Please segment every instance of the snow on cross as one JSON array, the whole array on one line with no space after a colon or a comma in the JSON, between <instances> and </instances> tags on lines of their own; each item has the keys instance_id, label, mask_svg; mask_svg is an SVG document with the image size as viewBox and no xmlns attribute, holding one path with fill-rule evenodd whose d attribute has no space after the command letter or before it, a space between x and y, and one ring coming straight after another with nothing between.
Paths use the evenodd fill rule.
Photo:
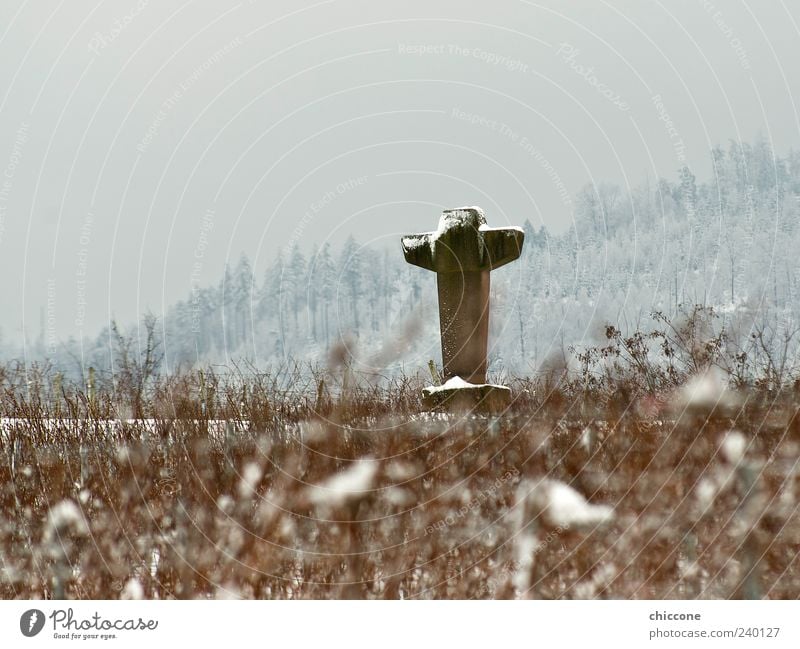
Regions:
<instances>
[{"instance_id":1,"label":"snow on cross","mask_svg":"<svg viewBox=\"0 0 800 649\"><path fill-rule=\"evenodd\" d=\"M510 391L502 386L486 385L490 288L490 272L518 258L524 241L523 229L517 227L489 228L483 212L479 207L464 207L443 211L437 231L405 236L401 239L406 262L436 272L437 276L444 385L425 389L426 402L430 405L446 402L450 404L477 405L491 410L509 401Z\"/></svg>"}]
</instances>

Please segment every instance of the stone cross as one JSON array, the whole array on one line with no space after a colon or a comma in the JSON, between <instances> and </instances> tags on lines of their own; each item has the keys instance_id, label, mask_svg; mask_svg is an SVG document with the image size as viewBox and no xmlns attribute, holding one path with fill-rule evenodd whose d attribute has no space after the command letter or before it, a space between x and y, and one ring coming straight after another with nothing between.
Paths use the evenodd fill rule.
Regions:
<instances>
[{"instance_id":1,"label":"stone cross","mask_svg":"<svg viewBox=\"0 0 800 649\"><path fill-rule=\"evenodd\" d=\"M458 377L469 384L486 384L490 289L490 272L518 258L525 238L522 229L517 227L489 228L483 212L479 207L463 207L444 211L441 216L437 231L411 235L401 238L406 262L437 273L441 341L444 379L448 380Z\"/></svg>"}]
</instances>

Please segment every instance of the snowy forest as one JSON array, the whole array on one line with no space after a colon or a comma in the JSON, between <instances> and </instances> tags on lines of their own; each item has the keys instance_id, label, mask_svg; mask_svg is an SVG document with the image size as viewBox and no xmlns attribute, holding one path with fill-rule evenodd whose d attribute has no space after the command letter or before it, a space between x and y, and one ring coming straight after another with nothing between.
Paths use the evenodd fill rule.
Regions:
<instances>
[{"instance_id":1,"label":"snowy forest","mask_svg":"<svg viewBox=\"0 0 800 649\"><path fill-rule=\"evenodd\" d=\"M577 350L602 343L609 323L626 332L650 328L659 314L671 320L699 305L713 309L717 327L728 331L728 343L741 346L760 335L762 348L780 351L787 375L792 371L800 302L800 270L795 257L800 241L800 152L777 158L765 139L752 144L733 143L710 151L711 182L699 183L688 168L677 170L674 178L650 180L629 190L612 184L586 185L574 199L574 221L566 231L555 234L519 215L526 237L521 259L492 274L492 308L490 342L490 372L494 375L531 375L559 359L569 366ZM329 244L307 251L297 245L277 252L262 277L255 276L247 256L228 266L216 285L198 288L155 319L154 335L163 354L160 371L246 363L257 368L289 360L325 364L334 348L357 370L382 376L425 369L430 358L440 365L435 275L405 264L399 243L394 249L364 247L352 236L338 249ZM27 359L45 362L68 375L81 376L88 365L109 372L121 333L112 327L101 332L91 345L68 339L48 358L42 340L27 349ZM118 327L131 337L146 335L146 328L123 322ZM19 356L7 347L6 355Z\"/></svg>"}]
</instances>

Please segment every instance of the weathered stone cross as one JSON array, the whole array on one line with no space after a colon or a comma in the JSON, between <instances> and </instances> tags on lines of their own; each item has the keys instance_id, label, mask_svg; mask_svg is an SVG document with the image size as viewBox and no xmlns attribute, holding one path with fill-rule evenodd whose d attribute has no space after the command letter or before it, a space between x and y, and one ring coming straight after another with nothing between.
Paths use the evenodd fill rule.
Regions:
<instances>
[{"instance_id":1,"label":"weathered stone cross","mask_svg":"<svg viewBox=\"0 0 800 649\"><path fill-rule=\"evenodd\" d=\"M520 227L489 228L482 210L477 207L464 207L443 211L437 231L411 235L401 238L406 262L437 273L441 341L444 379L450 382L452 388L460 387L457 381L449 381L457 377L470 384L477 385L486 384L490 289L490 271L519 258L525 235Z\"/></svg>"}]
</instances>

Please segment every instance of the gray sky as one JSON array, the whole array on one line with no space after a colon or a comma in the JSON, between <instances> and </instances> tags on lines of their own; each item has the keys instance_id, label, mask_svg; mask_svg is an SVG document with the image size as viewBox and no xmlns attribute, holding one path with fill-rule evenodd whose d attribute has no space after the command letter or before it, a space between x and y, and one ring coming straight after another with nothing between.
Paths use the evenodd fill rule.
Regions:
<instances>
[{"instance_id":1,"label":"gray sky","mask_svg":"<svg viewBox=\"0 0 800 649\"><path fill-rule=\"evenodd\" d=\"M0 325L6 340L37 336L43 312L47 336L93 335L112 316L130 322L147 307L158 313L188 292L194 278L204 285L218 280L226 263L246 252L261 275L279 248L294 242L339 244L350 234L375 245L397 242L398 234L435 228L440 208L476 204L484 208L492 225L521 224L526 218L560 232L572 222L569 198L587 181L637 184L647 177L671 177L684 160L701 179L711 174L707 153L711 144L766 136L780 156L798 145L800 1L603 0L469 2L434 0L396 2L255 0L246 2L146 0L4 0L0 7L0 271L4 276Z\"/></svg>"}]
</instances>

